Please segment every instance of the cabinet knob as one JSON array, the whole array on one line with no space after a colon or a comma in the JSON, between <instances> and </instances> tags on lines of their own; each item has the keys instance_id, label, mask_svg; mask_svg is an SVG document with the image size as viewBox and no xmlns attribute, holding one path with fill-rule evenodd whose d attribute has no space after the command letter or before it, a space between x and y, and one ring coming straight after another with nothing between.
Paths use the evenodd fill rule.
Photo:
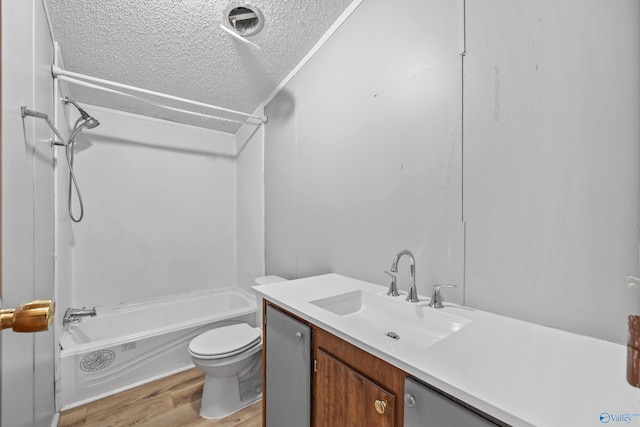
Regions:
<instances>
[{"instance_id":1,"label":"cabinet knob","mask_svg":"<svg viewBox=\"0 0 640 427\"><path fill-rule=\"evenodd\" d=\"M386 407L386 401L376 400L374 404L376 412L379 414L384 414Z\"/></svg>"},{"instance_id":2,"label":"cabinet knob","mask_svg":"<svg viewBox=\"0 0 640 427\"><path fill-rule=\"evenodd\" d=\"M301 332L297 332L295 336L296 338L296 340L301 340L303 338L303 334Z\"/></svg>"},{"instance_id":3,"label":"cabinet knob","mask_svg":"<svg viewBox=\"0 0 640 427\"><path fill-rule=\"evenodd\" d=\"M416 401L415 402L415 397L409 393L406 393L404 397L404 400L407 407L412 407L415 405Z\"/></svg>"}]
</instances>

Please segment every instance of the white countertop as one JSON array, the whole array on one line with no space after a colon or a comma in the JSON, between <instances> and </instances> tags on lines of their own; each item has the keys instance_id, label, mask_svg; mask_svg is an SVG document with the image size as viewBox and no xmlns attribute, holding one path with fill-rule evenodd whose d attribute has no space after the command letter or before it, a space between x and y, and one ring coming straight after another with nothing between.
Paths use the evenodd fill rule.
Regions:
<instances>
[{"instance_id":1,"label":"white countertop","mask_svg":"<svg viewBox=\"0 0 640 427\"><path fill-rule=\"evenodd\" d=\"M509 424L516 426L548 426L571 427L614 425L640 425L640 390L632 387L626 381L626 346L615 344L477 310L447 304L441 311L472 320L465 327L424 350L412 352L395 352L393 346L383 348L364 337L353 336L348 321L309 302L337 294L359 289L375 293L386 294L387 288L336 274L324 275L258 286L253 289L262 297L314 324L402 369L411 375ZM419 304L426 305L429 300L421 296ZM397 303L411 304L400 296Z\"/></svg>"}]
</instances>

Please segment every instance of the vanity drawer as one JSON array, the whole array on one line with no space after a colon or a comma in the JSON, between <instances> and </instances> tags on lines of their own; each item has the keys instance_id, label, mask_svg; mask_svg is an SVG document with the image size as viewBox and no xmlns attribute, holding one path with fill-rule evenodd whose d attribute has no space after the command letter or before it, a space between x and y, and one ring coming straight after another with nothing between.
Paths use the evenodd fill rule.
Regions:
<instances>
[{"instance_id":1,"label":"vanity drawer","mask_svg":"<svg viewBox=\"0 0 640 427\"><path fill-rule=\"evenodd\" d=\"M405 380L404 409L404 427L483 427L499 425L458 403L432 388L425 385L408 376Z\"/></svg>"}]
</instances>

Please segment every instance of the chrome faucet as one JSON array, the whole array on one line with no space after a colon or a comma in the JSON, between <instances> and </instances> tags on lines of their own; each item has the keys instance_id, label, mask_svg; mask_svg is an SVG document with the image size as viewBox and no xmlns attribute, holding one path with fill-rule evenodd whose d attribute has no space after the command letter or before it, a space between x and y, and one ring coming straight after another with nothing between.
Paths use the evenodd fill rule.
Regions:
<instances>
[{"instance_id":1,"label":"chrome faucet","mask_svg":"<svg viewBox=\"0 0 640 427\"><path fill-rule=\"evenodd\" d=\"M456 285L452 285L448 284L449 285L435 285L434 284L432 297L430 302L428 305L433 308L443 308L443 306L442 302L443 302L442 298L440 294L440 289L444 287L445 288L452 288L457 287Z\"/></svg>"},{"instance_id":2,"label":"chrome faucet","mask_svg":"<svg viewBox=\"0 0 640 427\"><path fill-rule=\"evenodd\" d=\"M395 275L388 271L382 271L389 276L390 276L391 280L390 287L387 293L387 295L392 296L398 296L400 295L398 291L396 279L396 275Z\"/></svg>"},{"instance_id":3,"label":"chrome faucet","mask_svg":"<svg viewBox=\"0 0 640 427\"><path fill-rule=\"evenodd\" d=\"M78 309L70 308L67 309L63 318L63 326L72 323L81 323L83 317L96 317L97 315L95 307L90 308L84 307L82 309Z\"/></svg>"},{"instance_id":4,"label":"chrome faucet","mask_svg":"<svg viewBox=\"0 0 640 427\"><path fill-rule=\"evenodd\" d=\"M403 255L407 255L409 257L410 265L410 281L408 293L406 300L412 302L419 302L415 281L415 259L412 253L405 249L400 252L394 257L390 271L393 273L397 273L398 271L397 267L399 260ZM395 277L392 281L392 288L395 281Z\"/></svg>"}]
</instances>

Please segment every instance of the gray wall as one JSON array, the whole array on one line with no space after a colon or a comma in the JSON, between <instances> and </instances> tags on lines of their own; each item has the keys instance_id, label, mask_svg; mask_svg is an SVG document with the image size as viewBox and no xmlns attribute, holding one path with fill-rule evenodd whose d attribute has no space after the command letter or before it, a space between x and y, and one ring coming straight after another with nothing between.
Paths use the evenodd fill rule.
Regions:
<instances>
[{"instance_id":1,"label":"gray wall","mask_svg":"<svg viewBox=\"0 0 640 427\"><path fill-rule=\"evenodd\" d=\"M366 0L268 106L265 149L266 213L266 249L267 273L292 278L319 274L333 271L379 283L389 283L382 270L389 270L394 254L408 248L416 257L418 290L426 294L434 283L461 283L461 108L461 63L459 53L458 3L448 1L407 1L393 2ZM401 262L400 289L407 290L408 263L405 257ZM392 18L399 12L402 18Z\"/></svg>"},{"instance_id":2,"label":"gray wall","mask_svg":"<svg viewBox=\"0 0 640 427\"><path fill-rule=\"evenodd\" d=\"M487 1L467 0L465 16L459 2L366 0L267 107L265 153L267 273L293 278L332 271L382 284L388 283L379 270L388 269L393 254L405 247L417 254L418 290L425 296L433 284L448 282L464 285L465 294L444 296L478 308L620 343L625 342L625 316L638 310L639 297L626 287L626 275L638 274L639 165L639 14L637 1ZM466 57L458 55L464 50L462 22L466 22ZM398 11L410 11L397 20Z\"/></svg>"},{"instance_id":3,"label":"gray wall","mask_svg":"<svg viewBox=\"0 0 640 427\"><path fill-rule=\"evenodd\" d=\"M13 307L37 298L53 298L53 156L48 140L53 134L44 121L31 118L22 119L20 113L21 105L52 115L53 111L53 85L49 67L53 59L53 46L42 2L38 0L2 1L3 78L2 99L3 128L2 147L3 200L2 261L3 307ZM54 344L52 331L29 334L21 334L5 329L2 333L2 407L0 424L4 426L50 426L54 413Z\"/></svg>"},{"instance_id":4,"label":"gray wall","mask_svg":"<svg viewBox=\"0 0 640 427\"><path fill-rule=\"evenodd\" d=\"M478 308L621 343L625 341L627 315L640 311L640 293L625 286L627 275L638 275L638 233L640 182L640 3L636 0L568 0L558 1L467 0L467 53L465 60L464 218L467 223L466 269L467 303Z\"/></svg>"}]
</instances>

